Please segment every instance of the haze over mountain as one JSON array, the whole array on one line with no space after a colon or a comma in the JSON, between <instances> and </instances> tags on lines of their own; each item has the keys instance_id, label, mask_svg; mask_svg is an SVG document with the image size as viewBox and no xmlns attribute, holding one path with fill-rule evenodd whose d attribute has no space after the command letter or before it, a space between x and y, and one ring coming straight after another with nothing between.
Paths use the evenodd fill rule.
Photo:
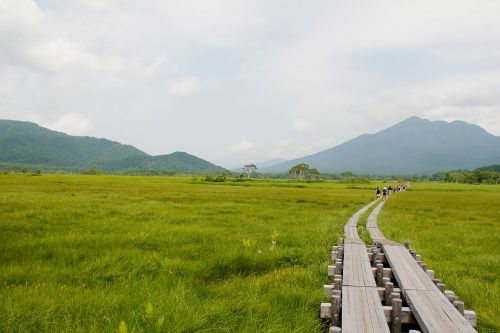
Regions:
<instances>
[{"instance_id":1,"label":"haze over mountain","mask_svg":"<svg viewBox=\"0 0 500 333\"><path fill-rule=\"evenodd\" d=\"M257 167L257 173L258 171L259 173L260 169L267 168L283 163L287 162L288 160L280 158L275 158L277 159L273 159L260 162L254 163ZM238 166L227 168L235 172L241 172L244 167L244 165L239 165L241 166Z\"/></svg>"},{"instance_id":2,"label":"haze over mountain","mask_svg":"<svg viewBox=\"0 0 500 333\"><path fill-rule=\"evenodd\" d=\"M176 172L195 173L204 172L220 172L225 170L209 162L184 152L176 152L167 155L151 156L135 147L108 140L91 137L73 136L50 130L30 122L7 120L0 120L0 162L31 164L47 166L55 166L70 167L74 169L84 169L93 167L109 171L128 170L134 169L141 170L162 170Z\"/></svg>"},{"instance_id":3,"label":"haze over mountain","mask_svg":"<svg viewBox=\"0 0 500 333\"><path fill-rule=\"evenodd\" d=\"M345 171L351 171L355 173L376 175L391 174L407 175L412 174L430 174L441 171L460 169L472 169L483 166L500 163L500 137L489 134L481 127L461 121L446 122L442 121L431 121L415 117L411 117L395 125L374 134L364 134L332 148L307 156L259 170L261 172L285 172L294 165L301 163L306 163L322 172L330 172L339 173Z\"/></svg>"}]
</instances>

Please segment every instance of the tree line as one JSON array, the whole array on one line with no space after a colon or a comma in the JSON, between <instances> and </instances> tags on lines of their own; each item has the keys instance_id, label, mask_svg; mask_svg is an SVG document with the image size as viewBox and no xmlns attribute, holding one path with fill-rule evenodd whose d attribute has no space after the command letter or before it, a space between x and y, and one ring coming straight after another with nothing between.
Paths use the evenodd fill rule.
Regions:
<instances>
[{"instance_id":1,"label":"tree line","mask_svg":"<svg viewBox=\"0 0 500 333\"><path fill-rule=\"evenodd\" d=\"M311 168L307 163L300 163L289 169L287 173L274 174L266 173L257 173L258 167L254 164L247 164L243 169L245 178L270 178L281 179L285 178L303 180L336 180L359 181L380 180L378 179L393 180L407 179L411 181L435 181L457 183L480 184L500 184L500 165L493 165L471 170L460 170L440 172L432 175L379 175L357 174L351 171L345 171L341 173L322 173L315 168Z\"/></svg>"},{"instance_id":2,"label":"tree line","mask_svg":"<svg viewBox=\"0 0 500 333\"><path fill-rule=\"evenodd\" d=\"M500 165L493 165L471 170L457 170L441 172L430 175L379 175L357 174L351 171L345 171L341 173L323 173L305 163L300 163L292 167L285 173L259 173L256 165L252 163L244 166L241 173L227 171L222 173L210 173L206 175L205 180L213 182L224 182L228 178L233 178L243 182L251 178L270 179L292 179L304 181L338 180L353 181L357 181L355 182L385 179L386 180L396 180L405 179L411 181L433 181L455 183L478 184L500 184ZM112 174L117 175L165 176L182 175L187 174L168 170L150 169L133 169L111 172L96 168L89 168L82 170L69 167L52 167L37 165L10 163L0 163L0 173L24 173L35 175L39 175L43 173L80 173L90 175Z\"/></svg>"},{"instance_id":3,"label":"tree line","mask_svg":"<svg viewBox=\"0 0 500 333\"><path fill-rule=\"evenodd\" d=\"M500 184L500 172L496 171L483 171L478 169L472 171L462 170L437 173L430 177L429 180L446 182L455 183L478 184Z\"/></svg>"}]
</instances>

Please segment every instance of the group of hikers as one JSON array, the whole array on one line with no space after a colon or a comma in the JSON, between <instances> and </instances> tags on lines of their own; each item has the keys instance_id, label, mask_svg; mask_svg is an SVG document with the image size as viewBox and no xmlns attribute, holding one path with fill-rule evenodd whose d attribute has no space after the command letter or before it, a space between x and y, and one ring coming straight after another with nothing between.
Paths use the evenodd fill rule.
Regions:
<instances>
[{"instance_id":1,"label":"group of hikers","mask_svg":"<svg viewBox=\"0 0 500 333\"><path fill-rule=\"evenodd\" d=\"M408 183L402 183L396 186L389 185L388 187L383 187L382 191L379 186L376 187L376 195L378 199L379 197L380 199L381 195L384 200L392 193L405 191L408 187Z\"/></svg>"}]
</instances>

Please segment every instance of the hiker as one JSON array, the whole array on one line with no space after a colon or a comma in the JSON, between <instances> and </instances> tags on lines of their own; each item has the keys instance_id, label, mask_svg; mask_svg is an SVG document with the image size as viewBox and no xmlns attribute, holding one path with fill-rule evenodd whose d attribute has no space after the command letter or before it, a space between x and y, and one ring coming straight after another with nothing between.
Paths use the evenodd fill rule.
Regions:
<instances>
[{"instance_id":1,"label":"hiker","mask_svg":"<svg viewBox=\"0 0 500 333\"><path fill-rule=\"evenodd\" d=\"M383 199L386 200L387 195L388 191L386 187L384 187L382 191L383 195Z\"/></svg>"},{"instance_id":2,"label":"hiker","mask_svg":"<svg viewBox=\"0 0 500 333\"><path fill-rule=\"evenodd\" d=\"M381 193L380 189L377 185L376 190L376 197L379 198L380 197L380 193Z\"/></svg>"}]
</instances>

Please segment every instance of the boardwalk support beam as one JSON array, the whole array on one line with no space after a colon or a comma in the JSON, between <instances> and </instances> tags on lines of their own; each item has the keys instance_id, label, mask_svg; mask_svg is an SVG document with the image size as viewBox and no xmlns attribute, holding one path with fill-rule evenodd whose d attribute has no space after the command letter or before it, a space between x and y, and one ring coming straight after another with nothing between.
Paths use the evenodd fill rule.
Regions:
<instances>
[{"instance_id":1,"label":"boardwalk support beam","mask_svg":"<svg viewBox=\"0 0 500 333\"><path fill-rule=\"evenodd\" d=\"M391 332L394 333L400 333L401 331L401 326L402 306L402 300L400 299L393 299L392 301Z\"/></svg>"}]
</instances>

